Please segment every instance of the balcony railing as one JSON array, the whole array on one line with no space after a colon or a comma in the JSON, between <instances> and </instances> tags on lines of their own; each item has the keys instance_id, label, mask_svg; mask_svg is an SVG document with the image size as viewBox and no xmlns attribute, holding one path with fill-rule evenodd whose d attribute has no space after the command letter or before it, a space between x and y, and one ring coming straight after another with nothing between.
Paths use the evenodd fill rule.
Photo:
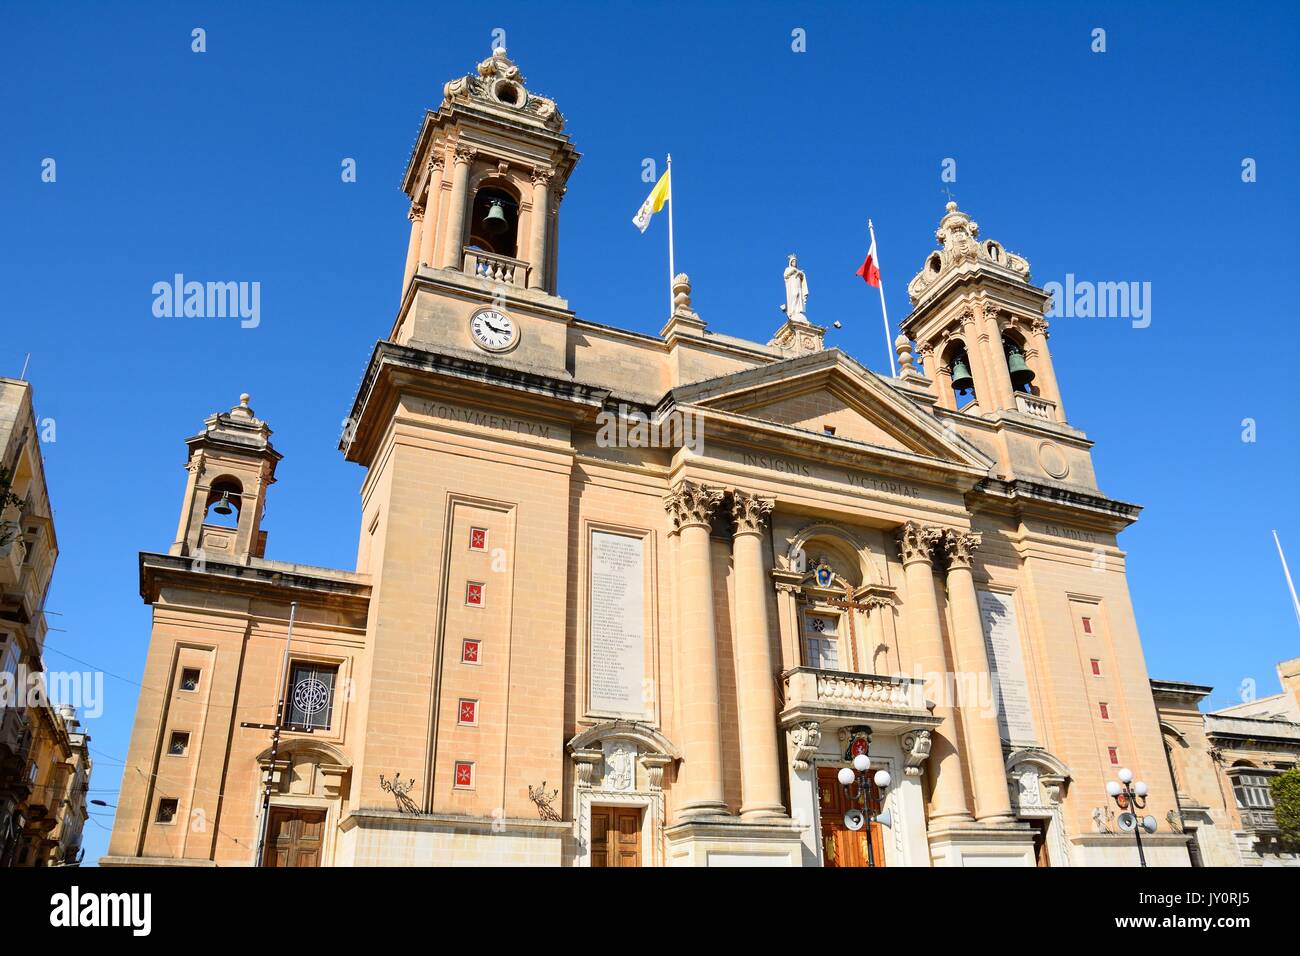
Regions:
<instances>
[{"instance_id":1,"label":"balcony railing","mask_svg":"<svg viewBox=\"0 0 1300 956\"><path fill-rule=\"evenodd\" d=\"M465 246L463 268L466 273L490 280L521 288L526 286L530 267L528 262Z\"/></svg>"},{"instance_id":2,"label":"balcony railing","mask_svg":"<svg viewBox=\"0 0 1300 956\"><path fill-rule=\"evenodd\" d=\"M900 727L919 727L937 723L926 708L922 681L912 678L899 678L799 667L784 673L785 706L783 713L786 721L809 719L838 719L846 721L869 718L873 726L896 724Z\"/></svg>"},{"instance_id":3,"label":"balcony railing","mask_svg":"<svg viewBox=\"0 0 1300 956\"><path fill-rule=\"evenodd\" d=\"M1022 392L1015 392L1017 410L1033 417L1050 422L1056 422L1056 404L1050 400Z\"/></svg>"}]
</instances>

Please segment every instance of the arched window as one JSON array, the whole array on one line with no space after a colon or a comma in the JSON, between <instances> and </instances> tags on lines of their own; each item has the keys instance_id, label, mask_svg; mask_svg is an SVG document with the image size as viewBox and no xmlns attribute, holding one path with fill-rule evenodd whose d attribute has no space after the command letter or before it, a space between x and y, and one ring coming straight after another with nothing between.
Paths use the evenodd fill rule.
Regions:
<instances>
[{"instance_id":1,"label":"arched window","mask_svg":"<svg viewBox=\"0 0 1300 956\"><path fill-rule=\"evenodd\" d=\"M242 485L237 479L227 476L218 479L212 483L209 491L203 523L206 525L233 529L238 527L239 518L242 505Z\"/></svg>"},{"instance_id":2,"label":"arched window","mask_svg":"<svg viewBox=\"0 0 1300 956\"><path fill-rule=\"evenodd\" d=\"M467 246L516 259L518 251L519 202L511 193L495 185L485 185L477 191L472 207Z\"/></svg>"}]
</instances>

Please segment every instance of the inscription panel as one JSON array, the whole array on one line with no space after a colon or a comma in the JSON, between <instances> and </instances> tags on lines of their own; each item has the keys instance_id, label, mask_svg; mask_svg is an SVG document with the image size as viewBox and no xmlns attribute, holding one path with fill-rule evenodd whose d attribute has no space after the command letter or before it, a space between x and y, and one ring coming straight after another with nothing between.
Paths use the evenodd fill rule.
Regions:
<instances>
[{"instance_id":1,"label":"inscription panel","mask_svg":"<svg viewBox=\"0 0 1300 956\"><path fill-rule=\"evenodd\" d=\"M1013 595L980 589L977 593L991 680L997 696L999 732L1003 740L1015 746L1038 744L1030 706L1028 690L1024 669L1020 637Z\"/></svg>"},{"instance_id":2,"label":"inscription panel","mask_svg":"<svg viewBox=\"0 0 1300 956\"><path fill-rule=\"evenodd\" d=\"M601 713L644 719L647 709L643 694L645 663L645 543L642 538L602 531L592 531L590 547L588 686L590 709Z\"/></svg>"}]
</instances>

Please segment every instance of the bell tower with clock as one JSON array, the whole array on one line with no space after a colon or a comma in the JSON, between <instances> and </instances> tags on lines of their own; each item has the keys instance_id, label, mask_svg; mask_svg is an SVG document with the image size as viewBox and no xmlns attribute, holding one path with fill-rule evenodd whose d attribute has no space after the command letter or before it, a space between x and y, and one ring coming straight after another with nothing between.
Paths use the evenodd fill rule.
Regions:
<instances>
[{"instance_id":1,"label":"bell tower with clock","mask_svg":"<svg viewBox=\"0 0 1300 956\"><path fill-rule=\"evenodd\" d=\"M399 312L389 339L395 343L463 349L485 357L519 350L519 358L534 366L563 367L564 329L568 308L557 292L558 207L579 156L564 131L565 122L554 101L528 89L522 72L500 47L471 73L446 83L439 108L427 111L401 185L409 200L411 225Z\"/></svg>"}]
</instances>

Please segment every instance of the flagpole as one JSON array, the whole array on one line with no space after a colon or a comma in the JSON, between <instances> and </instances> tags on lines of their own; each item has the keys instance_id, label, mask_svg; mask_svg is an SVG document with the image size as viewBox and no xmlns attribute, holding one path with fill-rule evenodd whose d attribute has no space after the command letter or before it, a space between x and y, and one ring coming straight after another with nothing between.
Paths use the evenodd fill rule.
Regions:
<instances>
[{"instance_id":1,"label":"flagpole","mask_svg":"<svg viewBox=\"0 0 1300 956\"><path fill-rule=\"evenodd\" d=\"M893 343L890 334L890 327L887 315L886 302L883 287L883 271L880 267L880 259L878 247L876 243L872 221L869 217L868 223L872 249L875 249L875 264L880 276L879 288L882 311L882 316L886 338L887 351L891 370L891 377L897 377L894 355Z\"/></svg>"},{"instance_id":2,"label":"flagpole","mask_svg":"<svg viewBox=\"0 0 1300 956\"><path fill-rule=\"evenodd\" d=\"M1278 550L1287 583L1297 618L1297 622L1300 623L1300 600L1297 599L1297 594L1281 544L1275 529L1272 533Z\"/></svg>"},{"instance_id":3,"label":"flagpole","mask_svg":"<svg viewBox=\"0 0 1300 956\"><path fill-rule=\"evenodd\" d=\"M668 210L668 240L669 262L669 284L670 306L669 317L673 312L674 305L673 294L673 283L675 279L673 231L673 209L674 203L672 193L673 182L671 176L671 154L667 154L667 173L669 181Z\"/></svg>"}]
</instances>

